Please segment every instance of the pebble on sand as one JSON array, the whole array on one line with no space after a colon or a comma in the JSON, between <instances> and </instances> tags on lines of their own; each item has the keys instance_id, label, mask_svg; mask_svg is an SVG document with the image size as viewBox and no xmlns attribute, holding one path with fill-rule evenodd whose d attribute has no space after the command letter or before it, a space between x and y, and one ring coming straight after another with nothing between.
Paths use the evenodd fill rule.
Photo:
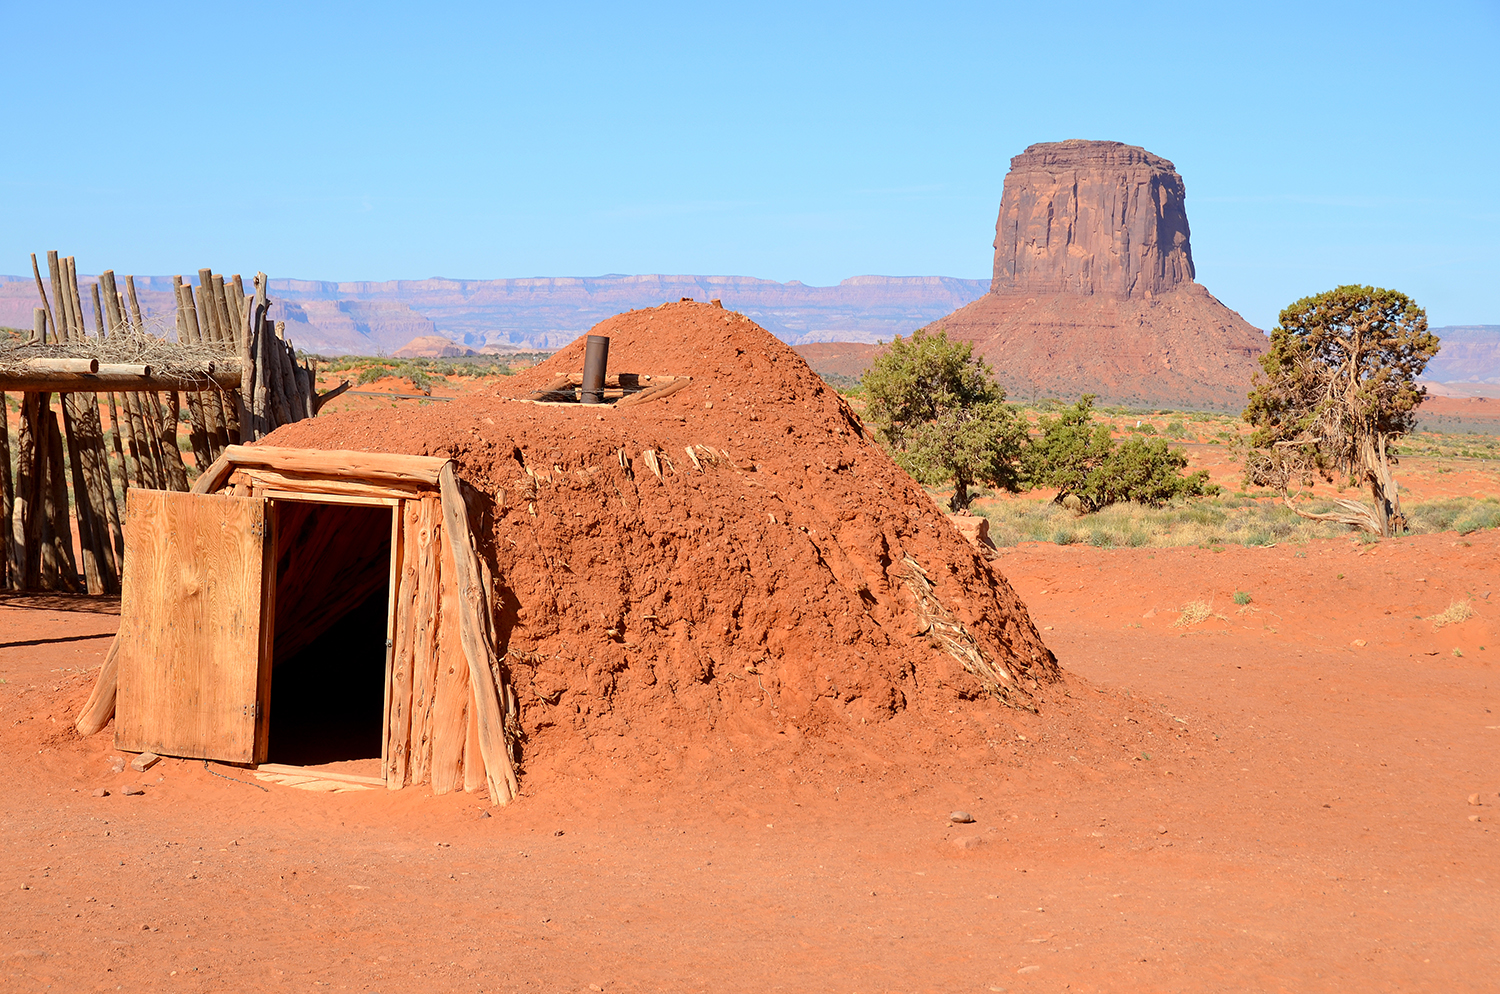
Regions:
<instances>
[{"instance_id":1,"label":"pebble on sand","mask_svg":"<svg viewBox=\"0 0 1500 994\"><path fill-rule=\"evenodd\" d=\"M966 824L973 823L975 820L971 814L965 811L958 810L952 812L949 816L949 821L956 824Z\"/></svg>"}]
</instances>

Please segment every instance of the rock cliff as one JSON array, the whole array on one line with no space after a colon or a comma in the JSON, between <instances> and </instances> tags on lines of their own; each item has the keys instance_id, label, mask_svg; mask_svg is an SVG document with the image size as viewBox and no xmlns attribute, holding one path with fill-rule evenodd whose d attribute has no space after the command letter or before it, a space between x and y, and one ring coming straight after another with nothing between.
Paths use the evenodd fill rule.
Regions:
<instances>
[{"instance_id":1,"label":"rock cliff","mask_svg":"<svg viewBox=\"0 0 1500 994\"><path fill-rule=\"evenodd\" d=\"M1233 409L1242 407L1259 357L1268 344L1264 335L1195 282L1183 183L1172 163L1141 148L1114 142L1077 140L1033 145L1011 160L996 226L994 274L989 293L931 325L976 344L1012 397L1022 400L1047 395L1071 399L1087 391L1107 403Z\"/></svg>"},{"instance_id":2,"label":"rock cliff","mask_svg":"<svg viewBox=\"0 0 1500 994\"><path fill-rule=\"evenodd\" d=\"M1037 292L1103 293L1146 298L1191 282L1194 276L1183 182L1171 162L1137 147L1115 142L1073 140L1033 145L1011 160L1011 168L1004 181L1001 207L996 227L993 291L1021 289Z\"/></svg>"}]
</instances>

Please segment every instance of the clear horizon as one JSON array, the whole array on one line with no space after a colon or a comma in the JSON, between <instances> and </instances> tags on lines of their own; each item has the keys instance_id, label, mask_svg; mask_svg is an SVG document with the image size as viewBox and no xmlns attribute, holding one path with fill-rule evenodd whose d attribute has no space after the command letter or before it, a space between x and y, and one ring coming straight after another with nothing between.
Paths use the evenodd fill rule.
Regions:
<instances>
[{"instance_id":1,"label":"clear horizon","mask_svg":"<svg viewBox=\"0 0 1500 994\"><path fill-rule=\"evenodd\" d=\"M85 3L66 24L37 4L8 12L11 58L0 72L19 95L10 123L19 148L0 170L0 271L27 274L29 253L57 249L77 257L81 270L164 274L212 268L322 281L555 278L581 274L735 275L828 287L857 274L989 279L995 218L1008 159L1034 142L1079 137L1127 141L1172 160L1185 180L1198 282L1261 329L1291 300L1344 283L1372 283L1410 293L1438 326L1500 323L1491 285L1500 266L1500 88L1491 66L1500 38L1500 7L1472 1L1429 12L1393 5L1313 4L1174 11L1172 19L1097 4L1057 11L1015 6L764 6L748 11L661 6L638 12L588 3L564 9L454 5L431 14L396 5L264 6L254 19L173 3L131 11Z\"/></svg>"}]
</instances>

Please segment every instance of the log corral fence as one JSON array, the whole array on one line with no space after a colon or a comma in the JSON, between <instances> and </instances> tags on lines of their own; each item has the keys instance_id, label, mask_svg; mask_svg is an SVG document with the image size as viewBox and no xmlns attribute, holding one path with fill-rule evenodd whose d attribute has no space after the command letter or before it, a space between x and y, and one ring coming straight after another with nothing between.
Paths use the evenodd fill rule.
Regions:
<instances>
[{"instance_id":1,"label":"log corral fence","mask_svg":"<svg viewBox=\"0 0 1500 994\"><path fill-rule=\"evenodd\" d=\"M0 410L6 417L0 436L0 589L118 594L125 546L122 518L128 488L184 491L232 445L258 440L281 425L315 416L325 401L349 385L318 395L314 363L299 361L282 323L272 320L267 276L258 273L248 294L239 275L226 277L201 268L196 280L173 277L173 314L143 310L132 275L120 282L109 269L91 281L79 278L73 257L48 251L46 280L34 254L30 257L39 298L29 338L0 342ZM18 405L18 429L11 443L11 412Z\"/></svg>"}]
</instances>

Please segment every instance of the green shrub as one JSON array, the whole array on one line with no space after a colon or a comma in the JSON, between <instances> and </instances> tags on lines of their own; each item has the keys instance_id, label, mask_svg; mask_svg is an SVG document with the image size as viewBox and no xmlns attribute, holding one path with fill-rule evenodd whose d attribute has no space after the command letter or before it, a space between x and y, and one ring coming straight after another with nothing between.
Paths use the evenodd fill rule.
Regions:
<instances>
[{"instance_id":1,"label":"green shrub","mask_svg":"<svg viewBox=\"0 0 1500 994\"><path fill-rule=\"evenodd\" d=\"M1252 597L1248 592L1240 591L1236 591L1233 595L1234 604L1242 606L1247 605L1252 602Z\"/></svg>"},{"instance_id":2,"label":"green shrub","mask_svg":"<svg viewBox=\"0 0 1500 994\"><path fill-rule=\"evenodd\" d=\"M1130 439L1116 445L1107 426L1093 422L1093 395L1086 395L1056 417L1042 416L1038 422L1042 437L1032 440L1023 454L1023 476L1030 486L1056 487L1059 504L1075 496L1086 511L1096 511L1111 504L1129 501L1158 507L1174 499L1217 494L1220 488L1209 483L1206 470L1183 476L1188 459L1182 450L1169 448L1164 439Z\"/></svg>"}]
</instances>

